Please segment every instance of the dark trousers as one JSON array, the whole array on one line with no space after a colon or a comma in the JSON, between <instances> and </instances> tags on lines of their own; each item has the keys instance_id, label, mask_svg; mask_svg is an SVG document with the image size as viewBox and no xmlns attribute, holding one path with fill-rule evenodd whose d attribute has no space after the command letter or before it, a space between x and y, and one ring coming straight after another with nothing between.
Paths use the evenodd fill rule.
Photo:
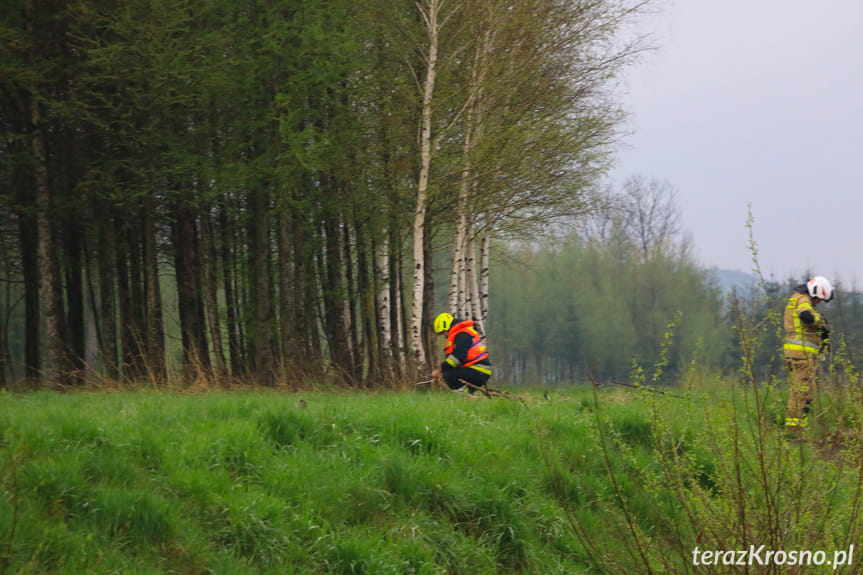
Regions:
<instances>
[{"instance_id":1,"label":"dark trousers","mask_svg":"<svg viewBox=\"0 0 863 575\"><path fill-rule=\"evenodd\" d=\"M466 385L462 382L466 382L480 388L485 387L490 378L490 375L484 374L470 367L458 367L444 370L442 373L443 378L450 389L458 389ZM468 385L468 391L472 394L475 390Z\"/></svg>"}]
</instances>

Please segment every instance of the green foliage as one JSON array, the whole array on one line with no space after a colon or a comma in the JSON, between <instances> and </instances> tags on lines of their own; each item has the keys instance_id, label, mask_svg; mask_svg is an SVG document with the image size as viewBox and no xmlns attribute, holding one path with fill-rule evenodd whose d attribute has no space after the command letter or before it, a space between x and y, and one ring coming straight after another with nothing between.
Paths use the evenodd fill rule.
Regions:
<instances>
[{"instance_id":1,"label":"green foliage","mask_svg":"<svg viewBox=\"0 0 863 575\"><path fill-rule=\"evenodd\" d=\"M668 378L673 378L696 358L703 367L718 368L730 347L730 329L723 318L724 301L705 272L699 269L686 253L655 253L645 259L626 242L586 240L573 233L555 246L514 249L499 260L495 280L491 285L491 298L496 304L495 322L490 322L489 331L501 377L522 381L534 381L540 377L548 381L579 381L592 372L596 377L626 380L630 377L632 357L640 362L661 357Z\"/></svg>"},{"instance_id":2,"label":"green foliage","mask_svg":"<svg viewBox=\"0 0 863 575\"><path fill-rule=\"evenodd\" d=\"M20 379L26 362L30 375L67 371L67 365L39 366L38 296L54 290L38 285L34 222L16 223L20 216L47 215L58 239L43 246L66 279L60 289L69 325L65 346L78 378L136 381L146 372L162 383L178 364L189 381L224 375L230 362L232 375L269 381L277 370L331 371L347 380L384 380L390 351L378 346L373 334L381 331L374 298L383 287L381 264L391 272L390 318L403 317L410 286L399 276L411 266L405 249L417 191L423 78L430 49L423 3L332 0L271 2L226 0L87 0L38 6L23 0L10 0L0 10L0 222L6 290L0 296L6 319L0 345L0 385ZM619 36L645 5L604 1L585 5L535 1L442 3L433 102L428 235L451 230L459 184L470 181L474 231L508 236L531 233L552 217L581 211L608 162L621 117L609 83L642 47ZM47 159L43 208L32 203L40 158L34 156L36 135ZM155 293L159 277L176 279L176 288ZM323 302L322 323L306 318ZM178 331L183 353L171 348Z\"/></svg>"},{"instance_id":3,"label":"green foliage","mask_svg":"<svg viewBox=\"0 0 863 575\"><path fill-rule=\"evenodd\" d=\"M791 444L783 438L780 426L748 409L754 393L719 380L682 398L622 388L605 392L573 387L526 397L527 405L502 399L471 401L461 394L303 394L253 393L210 393L196 396L150 393L5 395L0 470L0 571L23 573L129 572L310 573L555 573L690 572L693 547L733 549L756 542L777 549L841 549L859 538L859 446L840 421L825 419L815 444ZM763 398L769 412L782 407L783 395L773 392ZM833 433L842 429L844 441L836 443Z\"/></svg>"}]
</instances>

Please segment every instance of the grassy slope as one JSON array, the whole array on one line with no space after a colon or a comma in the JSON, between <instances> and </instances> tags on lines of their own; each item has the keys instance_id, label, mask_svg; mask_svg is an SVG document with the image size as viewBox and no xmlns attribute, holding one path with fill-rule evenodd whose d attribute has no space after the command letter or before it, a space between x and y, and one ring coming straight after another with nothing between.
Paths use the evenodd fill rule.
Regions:
<instances>
[{"instance_id":1,"label":"grassy slope","mask_svg":"<svg viewBox=\"0 0 863 575\"><path fill-rule=\"evenodd\" d=\"M770 543L840 545L859 528L847 505L857 484L853 470L769 438L770 450L759 450L741 434L751 416L739 415L737 401L708 396L694 400L616 393L601 397L598 417L592 393L581 388L521 403L502 399L474 400L455 393L303 394L235 392L192 395L146 392L0 395L0 573L393 573L583 573L652 565L656 572L688 572L687 557L695 540L734 546L746 537L762 537ZM810 501L811 526L792 516L795 490L833 480L832 494ZM786 461L804 461L815 476L773 475ZM741 510L749 510L744 529L733 526ZM791 507L762 500L787 497ZM774 539L783 528L791 539ZM713 428L710 415L725 422ZM735 494L734 484L752 495ZM731 414L742 424L727 425Z\"/></svg>"}]
</instances>

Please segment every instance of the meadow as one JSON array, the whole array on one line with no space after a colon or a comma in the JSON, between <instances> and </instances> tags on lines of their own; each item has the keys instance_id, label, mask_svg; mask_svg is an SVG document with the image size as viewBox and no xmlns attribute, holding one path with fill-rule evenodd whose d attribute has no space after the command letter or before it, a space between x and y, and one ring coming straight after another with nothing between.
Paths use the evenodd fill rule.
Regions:
<instances>
[{"instance_id":1,"label":"meadow","mask_svg":"<svg viewBox=\"0 0 863 575\"><path fill-rule=\"evenodd\" d=\"M839 387L819 394L817 425L805 443L789 441L780 424L784 399L781 389L741 387L720 377L658 390L590 385L510 390L524 399L475 397L441 390L398 392L311 391L306 393L251 390L190 393L153 390L3 393L0 397L0 574L259 574L714 573L857 573L863 552L835 565L803 565L798 551L823 551L825 559L861 540L862 451L856 438L859 421L853 390ZM708 556L693 557L694 549L730 552L752 546L783 553L781 562L742 567Z\"/></svg>"}]
</instances>

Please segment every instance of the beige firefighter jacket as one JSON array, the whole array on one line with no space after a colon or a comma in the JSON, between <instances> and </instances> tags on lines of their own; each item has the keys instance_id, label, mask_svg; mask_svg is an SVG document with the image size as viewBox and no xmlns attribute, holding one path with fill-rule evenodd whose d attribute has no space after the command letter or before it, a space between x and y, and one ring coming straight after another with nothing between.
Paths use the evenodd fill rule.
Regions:
<instances>
[{"instance_id":1,"label":"beige firefighter jacket","mask_svg":"<svg viewBox=\"0 0 863 575\"><path fill-rule=\"evenodd\" d=\"M818 356L821 346L821 331L825 326L825 322L822 316L816 311L809 294L795 292L789 299L784 315L784 328L785 332L784 353L785 358L794 359L805 359ZM809 310L816 320L811 323L804 323L800 318L800 313Z\"/></svg>"}]
</instances>

